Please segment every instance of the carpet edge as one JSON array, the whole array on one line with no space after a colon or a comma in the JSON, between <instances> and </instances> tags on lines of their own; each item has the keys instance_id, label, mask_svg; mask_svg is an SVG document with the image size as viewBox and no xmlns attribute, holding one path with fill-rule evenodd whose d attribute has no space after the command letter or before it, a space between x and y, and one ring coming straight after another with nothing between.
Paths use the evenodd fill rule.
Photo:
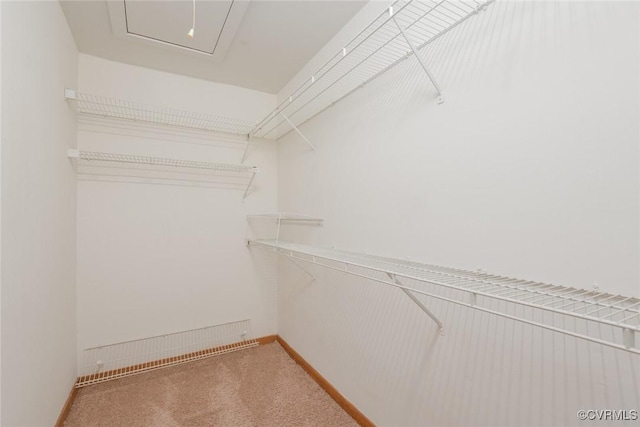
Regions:
<instances>
[{"instance_id":1,"label":"carpet edge","mask_svg":"<svg viewBox=\"0 0 640 427\"><path fill-rule=\"evenodd\" d=\"M75 381L62 409L56 422L55 427L63 427L64 424L70 412L71 408L78 393Z\"/></svg>"},{"instance_id":2,"label":"carpet edge","mask_svg":"<svg viewBox=\"0 0 640 427\"><path fill-rule=\"evenodd\" d=\"M307 373L320 387L324 389L331 398L349 415L362 427L375 427L375 424L370 420L353 404L347 399L332 385L278 334L275 339L296 363L304 369Z\"/></svg>"}]
</instances>

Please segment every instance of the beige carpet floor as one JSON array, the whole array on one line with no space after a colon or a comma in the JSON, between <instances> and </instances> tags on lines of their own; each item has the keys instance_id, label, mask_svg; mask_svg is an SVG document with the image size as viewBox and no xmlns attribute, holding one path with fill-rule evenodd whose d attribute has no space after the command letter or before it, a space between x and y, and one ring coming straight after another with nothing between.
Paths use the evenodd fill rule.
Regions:
<instances>
[{"instance_id":1,"label":"beige carpet floor","mask_svg":"<svg viewBox=\"0 0 640 427\"><path fill-rule=\"evenodd\" d=\"M80 389L64 426L68 427L115 426L119 427L132 426L140 427L149 426L263 426L267 427L310 426L357 426L354 420L290 358L277 342L253 348L91 386Z\"/></svg>"}]
</instances>

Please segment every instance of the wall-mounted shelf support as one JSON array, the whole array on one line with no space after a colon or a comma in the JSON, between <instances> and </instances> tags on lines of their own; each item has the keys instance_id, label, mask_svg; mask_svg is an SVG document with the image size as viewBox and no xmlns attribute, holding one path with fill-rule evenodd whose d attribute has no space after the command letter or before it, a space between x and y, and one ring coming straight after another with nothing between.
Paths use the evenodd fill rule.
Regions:
<instances>
[{"instance_id":1,"label":"wall-mounted shelf support","mask_svg":"<svg viewBox=\"0 0 640 427\"><path fill-rule=\"evenodd\" d=\"M636 347L635 342L635 332L631 329L627 328L623 328L623 342L626 347L631 349Z\"/></svg>"},{"instance_id":2,"label":"wall-mounted shelf support","mask_svg":"<svg viewBox=\"0 0 640 427\"><path fill-rule=\"evenodd\" d=\"M64 97L65 95L65 100L76 100L76 91L73 89L65 88Z\"/></svg>"},{"instance_id":3,"label":"wall-mounted shelf support","mask_svg":"<svg viewBox=\"0 0 640 427\"><path fill-rule=\"evenodd\" d=\"M285 256L285 257L303 272L308 276L311 278L312 282L315 282L315 276L314 276L298 262L297 262L293 256L293 254L289 255L291 256Z\"/></svg>"},{"instance_id":4,"label":"wall-mounted shelf support","mask_svg":"<svg viewBox=\"0 0 640 427\"><path fill-rule=\"evenodd\" d=\"M444 328L442 322L412 293L399 281L395 274L387 272L387 276L395 283L403 287L399 288L423 311L439 326L440 334L443 335Z\"/></svg>"},{"instance_id":5,"label":"wall-mounted shelf support","mask_svg":"<svg viewBox=\"0 0 640 427\"><path fill-rule=\"evenodd\" d=\"M282 220L280 215L277 220L277 224L276 239L275 239L277 243L279 240L280 232L281 228L281 224Z\"/></svg>"},{"instance_id":6,"label":"wall-mounted shelf support","mask_svg":"<svg viewBox=\"0 0 640 427\"><path fill-rule=\"evenodd\" d=\"M241 163L245 163L244 162L250 146L252 137L251 134L248 134L247 137L247 143L241 159Z\"/></svg>"},{"instance_id":7,"label":"wall-mounted shelf support","mask_svg":"<svg viewBox=\"0 0 640 427\"><path fill-rule=\"evenodd\" d=\"M247 195L254 180L256 175L257 171L252 174L248 184L243 194L243 200L245 200Z\"/></svg>"},{"instance_id":8,"label":"wall-mounted shelf support","mask_svg":"<svg viewBox=\"0 0 640 427\"><path fill-rule=\"evenodd\" d=\"M437 92L438 96L437 104L441 104L444 102L444 98L440 88L436 81L428 69L413 43L411 41L405 31L400 24L393 15L393 7L389 7L389 14L408 45L429 79L435 88Z\"/></svg>"},{"instance_id":9,"label":"wall-mounted shelf support","mask_svg":"<svg viewBox=\"0 0 640 427\"><path fill-rule=\"evenodd\" d=\"M74 172L78 173L77 172L77 158L78 160L80 154L78 149L67 148L67 157L70 161L72 165Z\"/></svg>"},{"instance_id":10,"label":"wall-mounted shelf support","mask_svg":"<svg viewBox=\"0 0 640 427\"><path fill-rule=\"evenodd\" d=\"M315 151L315 147L306 137L290 119L285 115L281 112L280 113L280 114L292 127L304 140L311 148L314 152Z\"/></svg>"}]
</instances>

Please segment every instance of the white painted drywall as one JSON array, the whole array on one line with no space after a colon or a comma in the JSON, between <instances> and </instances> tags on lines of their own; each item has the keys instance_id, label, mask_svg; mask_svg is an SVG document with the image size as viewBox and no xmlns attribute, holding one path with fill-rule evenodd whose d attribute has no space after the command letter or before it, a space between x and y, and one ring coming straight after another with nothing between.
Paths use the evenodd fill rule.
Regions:
<instances>
[{"instance_id":1,"label":"white painted drywall","mask_svg":"<svg viewBox=\"0 0 640 427\"><path fill-rule=\"evenodd\" d=\"M444 92L446 103L437 106L433 88L413 57L300 127L316 147L315 153L293 132L278 143L278 209L325 217L319 244L467 269L481 268L496 274L587 288L596 282L604 292L640 297L639 258L639 21L638 5L630 2L499 2L428 47L422 55ZM280 262L278 333L377 425L578 425L577 409L632 409L640 407L640 359L636 356L437 301L424 300L443 321L446 335L438 336L435 325L399 291L314 267L315 283L285 260ZM541 320L536 313L517 308L519 316ZM361 17L382 6L374 2L361 11ZM606 336L608 330L589 330L591 334ZM559 324L571 320L546 318ZM331 42L339 47L345 40Z\"/></svg>"},{"instance_id":2,"label":"white painted drywall","mask_svg":"<svg viewBox=\"0 0 640 427\"><path fill-rule=\"evenodd\" d=\"M45 426L54 424L76 378L75 329L75 237L76 190L75 175L66 155L66 148L75 146L76 136L75 114L69 108L63 96L65 86L74 86L77 81L78 52L58 2L2 2L2 191L2 275L1 279L2 371L2 426Z\"/></svg>"},{"instance_id":3,"label":"white painted drywall","mask_svg":"<svg viewBox=\"0 0 640 427\"><path fill-rule=\"evenodd\" d=\"M2 318L1 314L2 300L2 246L1 242L2 236L2 196L1 198L2 190L2 147L2 102L0 101L0 420L2 420L2 360ZM2 99L2 39L0 36L0 100ZM2 6L0 3L0 35L2 28Z\"/></svg>"},{"instance_id":4,"label":"white painted drywall","mask_svg":"<svg viewBox=\"0 0 640 427\"><path fill-rule=\"evenodd\" d=\"M245 163L259 167L252 191L243 202L243 189L211 188L184 181L137 179L112 170L113 177L78 175L78 350L246 319L251 319L253 336L272 335L277 332L275 267L268 263L261 263L251 256L244 241L248 232L246 214L275 211L277 200L277 151L275 143L256 141ZM117 63L81 54L78 91L125 99L130 101L222 115L256 121L274 107L275 96L259 92ZM79 124L78 141L79 149L235 164L240 163L246 142L245 138L230 138L189 131L176 131L166 127L125 124L106 126L103 121L82 119Z\"/></svg>"}]
</instances>

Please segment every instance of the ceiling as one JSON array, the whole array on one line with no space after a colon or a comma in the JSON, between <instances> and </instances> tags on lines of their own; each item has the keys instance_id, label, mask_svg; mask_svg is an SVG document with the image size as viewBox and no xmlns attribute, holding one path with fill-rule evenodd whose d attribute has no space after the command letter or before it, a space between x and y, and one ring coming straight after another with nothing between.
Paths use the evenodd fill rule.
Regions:
<instances>
[{"instance_id":1,"label":"ceiling","mask_svg":"<svg viewBox=\"0 0 640 427\"><path fill-rule=\"evenodd\" d=\"M195 33L192 39L186 34L192 26L193 1L189 0L157 1L141 0L97 0L77 1L61 0L61 5L80 52L120 62L276 94L321 47L325 45L364 4L366 0L309 0L285 1L255 0L251 1L237 0L196 1Z\"/></svg>"},{"instance_id":2,"label":"ceiling","mask_svg":"<svg viewBox=\"0 0 640 427\"><path fill-rule=\"evenodd\" d=\"M197 14L193 3L189 4L177 1L146 1L123 0L107 2L109 10L112 29L115 36L140 42L143 38L153 46L158 47L158 42L171 49L178 47L202 54L215 55L220 59L224 58L227 49L233 39L250 3L230 0L206 1L196 2L197 8ZM192 36L186 30L192 28L197 30ZM226 44L220 41L227 40Z\"/></svg>"}]
</instances>

